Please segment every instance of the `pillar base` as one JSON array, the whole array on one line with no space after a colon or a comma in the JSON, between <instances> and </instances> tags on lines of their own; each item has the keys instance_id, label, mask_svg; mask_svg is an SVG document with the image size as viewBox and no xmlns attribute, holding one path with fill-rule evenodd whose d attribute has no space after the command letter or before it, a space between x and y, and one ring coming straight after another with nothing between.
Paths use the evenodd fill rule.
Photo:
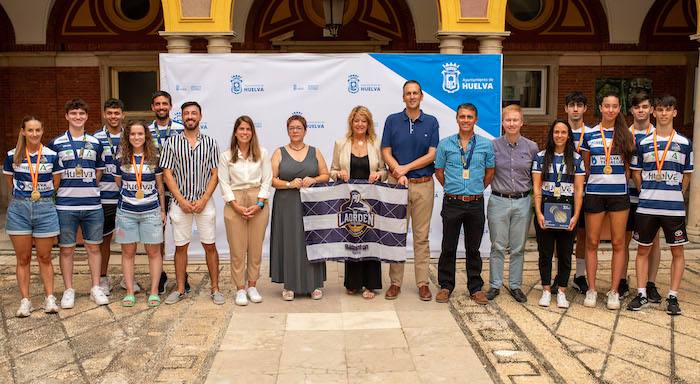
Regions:
<instances>
[{"instance_id":1,"label":"pillar base","mask_svg":"<svg viewBox=\"0 0 700 384\"><path fill-rule=\"evenodd\" d=\"M505 38L505 36L489 35L487 36L478 37L477 39L479 42L479 53L486 54L501 54L503 50L502 42Z\"/></svg>"},{"instance_id":2,"label":"pillar base","mask_svg":"<svg viewBox=\"0 0 700 384\"><path fill-rule=\"evenodd\" d=\"M441 41L439 46L441 54L463 54L463 41L465 37L457 35L443 34L445 35L438 35L438 39Z\"/></svg>"},{"instance_id":3,"label":"pillar base","mask_svg":"<svg viewBox=\"0 0 700 384\"><path fill-rule=\"evenodd\" d=\"M212 35L208 35L207 38L208 39L207 52L212 54L223 53L231 53L232 44L232 40L234 37L234 32L225 32L223 33L219 33Z\"/></svg>"},{"instance_id":4,"label":"pillar base","mask_svg":"<svg viewBox=\"0 0 700 384\"><path fill-rule=\"evenodd\" d=\"M159 32L160 36L167 40L167 45L168 53L191 53L191 45L190 43L193 37L183 34L164 32Z\"/></svg>"}]
</instances>

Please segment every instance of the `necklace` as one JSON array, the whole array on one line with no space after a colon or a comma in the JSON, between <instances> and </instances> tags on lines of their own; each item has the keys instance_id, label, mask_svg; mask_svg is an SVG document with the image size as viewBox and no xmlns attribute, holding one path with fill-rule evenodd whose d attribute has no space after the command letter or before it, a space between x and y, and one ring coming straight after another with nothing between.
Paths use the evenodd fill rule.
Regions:
<instances>
[{"instance_id":1,"label":"necklace","mask_svg":"<svg viewBox=\"0 0 700 384\"><path fill-rule=\"evenodd\" d=\"M307 146L304 144L299 148L295 148L290 142L289 147L289 148L296 151L300 151L304 149Z\"/></svg>"}]
</instances>

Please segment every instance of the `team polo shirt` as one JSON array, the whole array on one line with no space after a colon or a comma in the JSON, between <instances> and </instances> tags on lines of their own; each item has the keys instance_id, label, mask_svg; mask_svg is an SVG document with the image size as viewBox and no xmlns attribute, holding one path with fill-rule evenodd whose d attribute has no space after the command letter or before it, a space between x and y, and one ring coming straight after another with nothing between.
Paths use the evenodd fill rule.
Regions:
<instances>
[{"instance_id":1,"label":"team polo shirt","mask_svg":"<svg viewBox=\"0 0 700 384\"><path fill-rule=\"evenodd\" d=\"M486 169L495 167L495 159L492 141L478 134L474 134L468 143L464 155L465 163L472 147L474 148L469 167L469 179L464 179L463 174L464 166L462 160L462 153L460 150L460 140L458 134L454 134L440 141L437 148L435 163L435 168L444 169L444 192L449 194L460 195L477 195L482 194L485 188L483 183Z\"/></svg>"},{"instance_id":2,"label":"team polo shirt","mask_svg":"<svg viewBox=\"0 0 700 384\"><path fill-rule=\"evenodd\" d=\"M4 174L13 176L13 187L12 196L19 198L30 198L33 190L33 186L31 172L37 172L36 169L36 164L38 153L30 153L31 171L27 162L26 153L17 154L23 158L22 162L19 166L15 166L14 161L16 148L7 153L4 163L3 172ZM39 167L37 189L40 193L42 198L53 198L54 189L53 180L53 174L57 174L62 172L58 167L58 157L56 152L43 145Z\"/></svg>"},{"instance_id":3,"label":"team polo shirt","mask_svg":"<svg viewBox=\"0 0 700 384\"><path fill-rule=\"evenodd\" d=\"M172 136L176 134L180 133L184 131L184 126L180 123L174 121L170 118L168 125L160 126L157 124L157 120L155 120L147 127L150 131L157 149L160 151L163 146L167 140Z\"/></svg>"},{"instance_id":4,"label":"team polo shirt","mask_svg":"<svg viewBox=\"0 0 700 384\"><path fill-rule=\"evenodd\" d=\"M648 135L637 143L637 155L632 159L631 170L641 170L642 183L639 198L637 213L662 216L685 216L685 207L682 192L682 182L683 174L693 172L693 157L692 144L690 140L676 132L665 158L662 168L662 181L656 182L657 167L654 150L653 135ZM661 157L669 138L657 136L657 147Z\"/></svg>"},{"instance_id":5,"label":"team polo shirt","mask_svg":"<svg viewBox=\"0 0 700 384\"><path fill-rule=\"evenodd\" d=\"M542 178L542 196L554 197L554 188L558 186L562 197L573 197L575 192L574 187L575 176L585 175L585 167L581 155L574 152L573 162L574 164L574 174L567 173L567 167L565 160L564 154L560 153L555 153L548 170L544 174ZM532 168L532 173L542 174L544 166L545 150L538 153L533 161Z\"/></svg>"},{"instance_id":6,"label":"team polo shirt","mask_svg":"<svg viewBox=\"0 0 700 384\"><path fill-rule=\"evenodd\" d=\"M116 176L121 178L121 186L120 193L121 197L118 207L122 210L133 213L139 213L148 212L160 208L156 179L156 175L161 175L162 171L157 164L151 165L144 161L142 177L142 189L144 193L144 198L138 200L135 196L138 189L136 179L136 174L131 159L116 159ZM135 155L134 159L139 168L142 155Z\"/></svg>"},{"instance_id":7,"label":"team polo shirt","mask_svg":"<svg viewBox=\"0 0 700 384\"><path fill-rule=\"evenodd\" d=\"M121 137L121 133L114 135L109 133L105 126L95 133L94 137L100 141L102 148L102 160L105 165L105 171L101 177L99 186L101 195L101 204L117 204L119 197L119 188L116 184L115 180L116 168L116 155L118 151Z\"/></svg>"},{"instance_id":8,"label":"team polo shirt","mask_svg":"<svg viewBox=\"0 0 700 384\"><path fill-rule=\"evenodd\" d=\"M627 186L627 182L623 157L617 154L611 154L610 159L610 164L612 167L612 173L608 175L604 174L603 170L605 166L605 152L601 136L600 125L597 125L584 134L584 138L581 150L586 151L590 153L590 172L586 188L586 194L607 195L624 195L628 193ZM606 141L606 145L610 147L614 132L614 128L604 129Z\"/></svg>"},{"instance_id":9,"label":"team polo shirt","mask_svg":"<svg viewBox=\"0 0 700 384\"><path fill-rule=\"evenodd\" d=\"M439 141L439 125L437 119L433 116L425 114L421 111L419 116L415 121L411 121L407 115L405 108L404 111L389 115L385 122L381 144L382 148L390 147L393 156L400 165L405 165L428 153L430 147L437 148ZM422 168L411 170L405 175L409 178L418 178L428 176L432 176L434 172L434 164L432 163Z\"/></svg>"},{"instance_id":10,"label":"team polo shirt","mask_svg":"<svg viewBox=\"0 0 700 384\"><path fill-rule=\"evenodd\" d=\"M102 157L102 147L98 139L91 135L85 134L78 137L73 137L73 143L75 147L75 152L68 137L69 131L53 139L49 146L58 156L57 170L64 172L57 190L56 209L61 210L90 210L101 209L100 191L95 177L97 170L104 170L105 166ZM74 170L79 163L84 174L79 177ZM82 148L82 156L81 160L76 160L75 153L80 154Z\"/></svg>"},{"instance_id":11,"label":"team polo shirt","mask_svg":"<svg viewBox=\"0 0 700 384\"><path fill-rule=\"evenodd\" d=\"M630 204L639 204L639 193L633 179L630 177L628 181L628 187L630 198ZM634 126L630 126L630 131L633 135L635 141L635 145L642 140L647 136L647 130L641 131L634 130ZM653 124L650 124L649 133L650 134L654 132L655 128Z\"/></svg>"},{"instance_id":12,"label":"team polo shirt","mask_svg":"<svg viewBox=\"0 0 700 384\"><path fill-rule=\"evenodd\" d=\"M589 132L592 129L584 124L583 128L576 129L572 129L573 136L573 140L575 145L576 151L580 153L582 144L583 144L583 140L585 140L585 133Z\"/></svg>"}]
</instances>

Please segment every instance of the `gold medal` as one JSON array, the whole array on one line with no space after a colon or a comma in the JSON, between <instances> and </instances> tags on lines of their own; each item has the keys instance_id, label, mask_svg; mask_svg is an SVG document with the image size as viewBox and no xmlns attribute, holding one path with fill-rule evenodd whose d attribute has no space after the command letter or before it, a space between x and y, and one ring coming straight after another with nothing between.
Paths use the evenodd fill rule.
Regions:
<instances>
[{"instance_id":1,"label":"gold medal","mask_svg":"<svg viewBox=\"0 0 700 384\"><path fill-rule=\"evenodd\" d=\"M41 197L41 195L39 191L37 190L33 190L31 194L31 200L34 201L38 201Z\"/></svg>"},{"instance_id":2,"label":"gold medal","mask_svg":"<svg viewBox=\"0 0 700 384\"><path fill-rule=\"evenodd\" d=\"M661 182L663 178L662 175L663 174L657 173L655 177L656 182Z\"/></svg>"},{"instance_id":3,"label":"gold medal","mask_svg":"<svg viewBox=\"0 0 700 384\"><path fill-rule=\"evenodd\" d=\"M136 191L135 196L136 199L143 199L145 196L144 191L139 189L139 190Z\"/></svg>"},{"instance_id":4,"label":"gold medal","mask_svg":"<svg viewBox=\"0 0 700 384\"><path fill-rule=\"evenodd\" d=\"M605 165L603 169L603 173L607 175L612 174L613 170L610 164L610 159L612 151L614 137L610 142L609 147L606 143L606 139L605 132L601 124L600 129L602 144L604 150L605 156Z\"/></svg>"},{"instance_id":5,"label":"gold medal","mask_svg":"<svg viewBox=\"0 0 700 384\"><path fill-rule=\"evenodd\" d=\"M83 170L81 166L79 165L78 164L75 168L75 172L77 177L83 177Z\"/></svg>"},{"instance_id":6,"label":"gold medal","mask_svg":"<svg viewBox=\"0 0 700 384\"><path fill-rule=\"evenodd\" d=\"M468 169L463 169L463 179L468 180L470 177L470 170Z\"/></svg>"},{"instance_id":7,"label":"gold medal","mask_svg":"<svg viewBox=\"0 0 700 384\"><path fill-rule=\"evenodd\" d=\"M554 187L553 194L554 197L556 198L560 198L561 196L561 188L559 187Z\"/></svg>"},{"instance_id":8,"label":"gold medal","mask_svg":"<svg viewBox=\"0 0 700 384\"><path fill-rule=\"evenodd\" d=\"M613 171L612 166L608 165L605 165L603 169L603 173L607 175L612 174Z\"/></svg>"}]
</instances>

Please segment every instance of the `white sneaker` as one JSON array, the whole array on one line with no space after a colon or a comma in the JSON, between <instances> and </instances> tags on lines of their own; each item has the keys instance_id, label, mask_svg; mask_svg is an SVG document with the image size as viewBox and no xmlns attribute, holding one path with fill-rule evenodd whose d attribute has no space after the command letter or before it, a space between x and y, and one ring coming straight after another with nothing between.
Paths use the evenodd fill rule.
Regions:
<instances>
[{"instance_id":1,"label":"white sneaker","mask_svg":"<svg viewBox=\"0 0 700 384\"><path fill-rule=\"evenodd\" d=\"M100 277L99 287L102 289L103 293L107 296L111 295L111 280L109 276L102 276L104 277Z\"/></svg>"},{"instance_id":2,"label":"white sneaker","mask_svg":"<svg viewBox=\"0 0 700 384\"><path fill-rule=\"evenodd\" d=\"M104 294L102 290L99 286L95 286L91 288L90 293L90 298L98 305L105 305L109 304L109 300L108 299Z\"/></svg>"},{"instance_id":3,"label":"white sneaker","mask_svg":"<svg viewBox=\"0 0 700 384\"><path fill-rule=\"evenodd\" d=\"M33 308L32 309L31 301L27 298L22 298L20 302L20 305L16 313L16 317L29 317Z\"/></svg>"},{"instance_id":4,"label":"white sneaker","mask_svg":"<svg viewBox=\"0 0 700 384\"><path fill-rule=\"evenodd\" d=\"M239 306L244 306L248 305L248 300L245 289L239 289L241 290L237 290L235 297L235 304Z\"/></svg>"},{"instance_id":5,"label":"white sneaker","mask_svg":"<svg viewBox=\"0 0 700 384\"><path fill-rule=\"evenodd\" d=\"M133 283L134 293L137 294L141 292L141 288L135 279L134 279ZM120 283L120 287L125 290L127 289L124 279L122 279Z\"/></svg>"},{"instance_id":6,"label":"white sneaker","mask_svg":"<svg viewBox=\"0 0 700 384\"><path fill-rule=\"evenodd\" d=\"M260 303L264 300L260 294L256 288L257 287L248 287L246 291L249 298L251 302L256 303Z\"/></svg>"},{"instance_id":7,"label":"white sneaker","mask_svg":"<svg viewBox=\"0 0 700 384\"><path fill-rule=\"evenodd\" d=\"M607 294L607 308L611 310L616 310L620 308L620 306L619 293L611 291L610 290Z\"/></svg>"},{"instance_id":8,"label":"white sneaker","mask_svg":"<svg viewBox=\"0 0 700 384\"><path fill-rule=\"evenodd\" d=\"M43 307L44 309L44 313L57 313L59 309L57 305L56 304L56 299L54 295L50 295L45 298L45 299Z\"/></svg>"},{"instance_id":9,"label":"white sneaker","mask_svg":"<svg viewBox=\"0 0 700 384\"><path fill-rule=\"evenodd\" d=\"M557 307L560 308L569 308L569 302L566 297L566 294L563 292L558 292L557 295Z\"/></svg>"},{"instance_id":10,"label":"white sneaker","mask_svg":"<svg viewBox=\"0 0 700 384\"><path fill-rule=\"evenodd\" d=\"M542 295L538 303L540 306L547 307L550 305L551 299L551 292L546 290L543 290Z\"/></svg>"},{"instance_id":11,"label":"white sneaker","mask_svg":"<svg viewBox=\"0 0 700 384\"><path fill-rule=\"evenodd\" d=\"M73 288L69 288L64 291L62 296L61 303L61 308L64 309L69 309L74 307L75 291Z\"/></svg>"},{"instance_id":12,"label":"white sneaker","mask_svg":"<svg viewBox=\"0 0 700 384\"><path fill-rule=\"evenodd\" d=\"M584 300L583 305L587 307L591 307L591 308L596 306L597 298L597 291L588 290L586 293L586 296Z\"/></svg>"}]
</instances>

